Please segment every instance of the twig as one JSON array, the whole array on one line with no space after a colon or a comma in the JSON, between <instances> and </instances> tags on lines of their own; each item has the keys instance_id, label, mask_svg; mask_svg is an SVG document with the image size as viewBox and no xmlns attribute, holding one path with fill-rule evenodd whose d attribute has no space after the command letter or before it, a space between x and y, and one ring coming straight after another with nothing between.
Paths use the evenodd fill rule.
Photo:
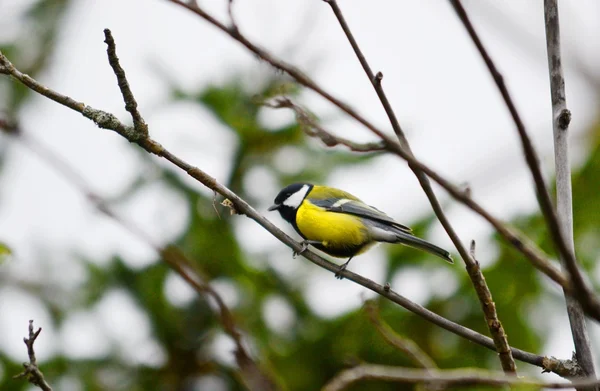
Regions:
<instances>
[{"instance_id":1,"label":"twig","mask_svg":"<svg viewBox=\"0 0 600 391\"><path fill-rule=\"evenodd\" d=\"M179 0L167 0L189 10L227 34L232 38L240 43L260 58L279 70L286 72L300 84L312 90L333 104L360 123L383 140L393 152L413 166L422 171L430 178L439 184L455 198L486 219L498 232L505 240L525 255L528 260L538 269L567 290L571 289L569 280L552 264L538 247L513 228L501 222L490 214L463 191L425 165L420 162L400 147L398 143L355 111L348 105L327 92L301 71L295 67L274 57L265 50L259 47L237 32L233 31L210 15L196 4L189 4ZM589 312L596 320L600 320L600 301L597 307L587 308Z\"/></svg>"},{"instance_id":2,"label":"twig","mask_svg":"<svg viewBox=\"0 0 600 391\"><path fill-rule=\"evenodd\" d=\"M29 338L25 337L23 340L27 348L29 360L29 363L23 363L24 371L12 378L16 379L25 378L32 384L45 391L52 391L51 386L46 381L43 374L38 367L34 349L34 344L42 330L41 328L34 332L33 320L30 320L28 329L29 331Z\"/></svg>"},{"instance_id":3,"label":"twig","mask_svg":"<svg viewBox=\"0 0 600 391\"><path fill-rule=\"evenodd\" d=\"M262 103L264 106L277 109L284 108L288 108L294 111L298 123L306 134L311 137L318 138L328 147L333 147L339 145L345 146L350 150L356 152L379 152L389 150L384 141L367 143L358 143L342 137L333 135L332 133L325 129L304 109L287 98L284 97L275 99L274 103L266 102Z\"/></svg>"},{"instance_id":4,"label":"twig","mask_svg":"<svg viewBox=\"0 0 600 391\"><path fill-rule=\"evenodd\" d=\"M558 221L568 251L571 256L567 257L561 254L560 258L563 265L568 271L574 284L578 284L583 279L577 266L574 248L572 202L571 173L568 150L568 130L571 114L566 105L565 86L561 59L560 30L557 0L544 0L544 11L547 53L551 93L555 159ZM595 376L595 371L592 351L583 310L575 298L565 294L565 299L567 303L567 310L571 326L577 360L585 372L585 376Z\"/></svg>"},{"instance_id":5,"label":"twig","mask_svg":"<svg viewBox=\"0 0 600 391\"><path fill-rule=\"evenodd\" d=\"M394 381L392 382L438 384L445 387L473 386L480 385L493 387L516 386L527 386L548 389L571 389L575 387L594 386L600 384L597 379L582 379L572 383L542 382L538 380L508 376L503 373L483 370L469 369L447 370L428 370L369 364L364 364L341 372L323 387L321 391L339 391L358 381L365 380Z\"/></svg>"},{"instance_id":6,"label":"twig","mask_svg":"<svg viewBox=\"0 0 600 391\"><path fill-rule=\"evenodd\" d=\"M122 94L125 104L125 108L130 114L133 120L134 128L139 132L141 137L148 137L148 127L137 108L137 103L127 80L124 69L120 65L116 52L116 45L111 32L109 29L104 29L105 38L105 42L107 45L107 53L109 62L117 79L119 88Z\"/></svg>"},{"instance_id":7,"label":"twig","mask_svg":"<svg viewBox=\"0 0 600 391\"><path fill-rule=\"evenodd\" d=\"M484 276L475 255L475 241L472 241L470 251L473 262L466 265L467 271L472 282L481 304L488 328L492 336L503 369L506 374L516 375L516 366L508 343L507 336L497 315L495 304L493 300L491 292L488 287Z\"/></svg>"},{"instance_id":8,"label":"twig","mask_svg":"<svg viewBox=\"0 0 600 391\"><path fill-rule=\"evenodd\" d=\"M255 221L280 241L295 251L299 251L303 248L302 244L294 240L261 215L244 200L203 171L189 164L167 150L158 143L150 138L140 139L135 129L125 126L113 115L80 103L73 107L67 105L95 122L98 126L115 131L129 141L137 144L148 152L164 158L187 173L205 186L221 195L230 201L238 213L247 216ZM350 271L346 270L340 273L345 278L377 293L391 301L435 324L449 331L490 349L496 350L492 339L438 315L394 292L388 285L383 286ZM553 360L517 349L512 347L513 356L517 359L544 368L544 360ZM45 91L41 94L60 103L74 101L70 98L56 93L27 76L28 83L33 83L34 91ZM328 261L309 251L304 251L303 256L313 263L333 273L339 272L339 266ZM12 76L23 83L23 74L13 68ZM0 52L0 67L4 61L10 63ZM423 171L428 168L413 158L414 164L420 164ZM521 239L516 238L518 244L522 244ZM61 95L61 99L55 98ZM556 275L561 277L560 273Z\"/></svg>"},{"instance_id":9,"label":"twig","mask_svg":"<svg viewBox=\"0 0 600 391\"><path fill-rule=\"evenodd\" d=\"M391 345L405 354L418 366L426 369L437 368L437 366L431 357L425 352L412 340L398 334L382 319L376 304L372 301L366 301L364 308L371 322L384 339Z\"/></svg>"},{"instance_id":10,"label":"twig","mask_svg":"<svg viewBox=\"0 0 600 391\"><path fill-rule=\"evenodd\" d=\"M331 6L331 7L366 74L374 88L382 104L394 131L403 149L412 156L414 156L409 143L403 131L392 107L383 89L381 82L383 78L383 74L379 72L375 75L371 69L367 61L351 31L337 3L337 0L323 0ZM470 256L444 212L440 203L436 196L426 175L416 166L409 163L409 166L416 176L432 207L435 214L463 259L467 264Z\"/></svg>"},{"instance_id":11,"label":"twig","mask_svg":"<svg viewBox=\"0 0 600 391\"><path fill-rule=\"evenodd\" d=\"M228 2L227 9L230 22L230 29L235 32L239 33L239 28L235 20L233 13L233 6L234 0L227 0Z\"/></svg>"},{"instance_id":12,"label":"twig","mask_svg":"<svg viewBox=\"0 0 600 391\"><path fill-rule=\"evenodd\" d=\"M533 178L541 210L555 245L561 257L565 259L565 264L573 282L573 292L587 310L591 313L600 314L600 301L593 293L578 269L573 251L569 249L566 240L558 222L558 218L553 206L539 163L539 158L512 99L501 74L490 57L473 27L464 8L459 0L449 0L466 29L482 57L497 86L514 121L521 140L525 158Z\"/></svg>"}]
</instances>

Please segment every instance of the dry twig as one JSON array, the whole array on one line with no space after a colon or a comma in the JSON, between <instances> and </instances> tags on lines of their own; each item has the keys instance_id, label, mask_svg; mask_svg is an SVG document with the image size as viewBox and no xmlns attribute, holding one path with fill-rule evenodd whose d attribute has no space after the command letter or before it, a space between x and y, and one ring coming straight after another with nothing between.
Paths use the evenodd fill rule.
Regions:
<instances>
[{"instance_id":1,"label":"dry twig","mask_svg":"<svg viewBox=\"0 0 600 391\"><path fill-rule=\"evenodd\" d=\"M471 254L472 263L467 264L467 271L480 301L489 331L494 341L503 370L507 374L516 375L516 366L508 343L507 336L497 314L495 304L480 267L479 263L476 259L475 254L475 241L472 241L470 250Z\"/></svg>"},{"instance_id":2,"label":"dry twig","mask_svg":"<svg viewBox=\"0 0 600 391\"><path fill-rule=\"evenodd\" d=\"M288 108L294 111L298 123L308 136L320 139L327 147L333 147L339 145L345 146L350 150L356 152L379 152L389 150L384 141L367 143L358 143L342 137L334 135L319 124L314 117L304 109L287 98L276 98L274 102L263 102L264 106L277 109L282 108Z\"/></svg>"},{"instance_id":3,"label":"dry twig","mask_svg":"<svg viewBox=\"0 0 600 391\"><path fill-rule=\"evenodd\" d=\"M14 377L15 379L26 378L32 384L45 391L52 391L51 386L46 381L43 374L38 367L34 349L34 344L42 330L41 328L34 332L33 320L30 320L28 329L29 331L29 338L25 337L23 340L27 348L29 359L29 363L23 363L24 371Z\"/></svg>"}]
</instances>

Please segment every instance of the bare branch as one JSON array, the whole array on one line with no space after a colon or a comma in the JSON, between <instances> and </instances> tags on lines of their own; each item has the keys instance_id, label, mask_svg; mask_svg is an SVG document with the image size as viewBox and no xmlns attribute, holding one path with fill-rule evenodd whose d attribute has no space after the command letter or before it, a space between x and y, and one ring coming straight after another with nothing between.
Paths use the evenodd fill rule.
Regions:
<instances>
[{"instance_id":1,"label":"bare branch","mask_svg":"<svg viewBox=\"0 0 600 391\"><path fill-rule=\"evenodd\" d=\"M101 127L113 130L131 142L136 143L148 152L164 158L210 189L218 193L230 201L237 214L245 215L252 219L269 232L277 239L297 252L304 248L302 244L294 240L261 215L251 206L236 194L199 168L193 166L171 153L151 138L140 139L134 128L125 126L114 115L92 108L81 103L80 106L70 107L91 119ZM394 292L387 284L383 286L348 270L344 270L340 274L345 278L375 292L393 302L433 323L449 331L492 350L496 349L492 339L440 316ZM71 98L63 96L47 88L31 78L27 77L27 83L33 83L34 90L62 104L73 101ZM517 359L546 369L543 364L547 358L517 349L512 347L513 356ZM339 272L339 266L324 259L309 251L305 251L302 255L311 262L333 273ZM440 178L437 174L409 155L404 156L430 176ZM516 243L527 249L526 243L515 237ZM0 52L0 65L8 61ZM443 182L451 189L455 188L447 182ZM557 271L558 281L563 276ZM20 76L16 79L26 84ZM102 209L102 204L98 206L107 214L106 208ZM462 192L456 188L456 192L462 196ZM402 148L394 151L403 153ZM501 225L503 229L510 230L506 226ZM61 99L53 98L60 95ZM13 76L19 73L11 72ZM390 140L391 145L396 142ZM539 259L544 262L544 258Z\"/></svg>"},{"instance_id":2,"label":"bare branch","mask_svg":"<svg viewBox=\"0 0 600 391\"><path fill-rule=\"evenodd\" d=\"M594 386L600 384L597 379L582 379L572 383L564 382L545 383L537 380L505 375L499 372L471 369L445 370L428 370L387 366L371 364L364 364L341 372L323 387L322 391L338 391L346 388L356 382L363 380L379 380L406 383L420 383L437 384L444 387L461 387L480 385L492 387L521 386L539 387L546 389L571 389L575 387Z\"/></svg>"},{"instance_id":3,"label":"bare branch","mask_svg":"<svg viewBox=\"0 0 600 391\"><path fill-rule=\"evenodd\" d=\"M331 97L333 103L381 137L388 147L396 154L420 170L447 190L450 194L487 220L498 232L506 240L526 256L529 261L537 268L568 291L571 289L569 280L548 260L546 255L533 243L515 229L497 219L489 213L461 189L442 177L436 172L416 159L401 148L398 143L387 136L345 105L323 91L313 81L301 79L307 77L293 67L272 57L254 46L250 46L249 49L260 50L256 54L280 69L284 69L300 83L312 89L325 97ZM4 61L11 66L10 75L37 92L80 113L93 121L101 128L113 130L131 142L136 143L149 152L160 156L162 146L149 138L140 139L140 134L135 128L124 125L113 114L93 108L47 88L30 77L18 72L0 51L0 67ZM185 166L175 158L172 163L185 170ZM600 307L597 312L591 312L595 319L600 320ZM173 0L169 0L187 8L192 6ZM216 23L229 33L227 29L209 16ZM213 178L207 177L208 182ZM163 156L168 160L170 156ZM232 35L233 39L238 36Z\"/></svg>"},{"instance_id":4,"label":"bare branch","mask_svg":"<svg viewBox=\"0 0 600 391\"><path fill-rule=\"evenodd\" d=\"M570 282L548 259L546 255L534 244L514 228L503 223L489 213L462 190L416 159L402 148L398 143L355 111L351 107L327 92L301 71L295 67L274 57L266 51L251 42L238 32L234 32L195 4L189 4L179 0L167 0L189 10L230 36L256 55L277 69L285 72L292 77L300 84L312 90L330 102L380 137L393 152L439 184L455 198L486 219L498 232L505 240L526 256L533 265L564 288L571 291ZM600 320L600 306L596 308L591 308L590 313L596 320Z\"/></svg>"},{"instance_id":5,"label":"bare branch","mask_svg":"<svg viewBox=\"0 0 600 391\"><path fill-rule=\"evenodd\" d=\"M555 160L556 178L558 223L570 256L566 257L562 253L560 258L563 265L568 271L574 285L578 285L584 280L577 265L574 247L572 203L571 172L568 150L568 127L571 115L566 106L565 85L562 66L560 42L560 30L557 0L544 0L544 9L547 53L551 92ZM576 299L566 294L567 310L570 322L577 360L583 369L585 376L595 376L594 360L584 315L583 310ZM584 290L586 295L590 291Z\"/></svg>"},{"instance_id":6,"label":"bare branch","mask_svg":"<svg viewBox=\"0 0 600 391\"><path fill-rule=\"evenodd\" d=\"M234 0L227 0L228 2L227 9L230 22L230 29L235 32L239 32L239 28L235 20L233 13L233 6Z\"/></svg>"},{"instance_id":7,"label":"bare branch","mask_svg":"<svg viewBox=\"0 0 600 391\"><path fill-rule=\"evenodd\" d=\"M495 305L492 296L475 255L475 241L472 241L470 251L473 262L467 264L466 268L473 285L480 301L487 325L495 344L503 370L507 374L516 375L516 366L508 343L507 336L499 319L497 314Z\"/></svg>"},{"instance_id":8,"label":"bare branch","mask_svg":"<svg viewBox=\"0 0 600 391\"><path fill-rule=\"evenodd\" d=\"M418 366L426 369L437 368L437 366L431 357L425 352L412 340L398 334L382 319L377 306L374 301L367 301L364 306L364 308L371 322L386 341L391 345L405 354Z\"/></svg>"},{"instance_id":9,"label":"bare branch","mask_svg":"<svg viewBox=\"0 0 600 391\"><path fill-rule=\"evenodd\" d=\"M493 337L503 369L507 373L516 373L516 369L503 328L497 317L493 300L474 254L474 242L472 242L471 253L468 253L449 221L445 215L428 179L416 166L410 165L428 198L438 218L444 227L464 261L468 272L482 305L483 310L490 332ZM403 148L412 155L409 143L401 127L393 109L384 91L381 82L384 75L379 71L375 76L351 31L336 0L325 0L331 7L364 70L372 84L387 114L391 124Z\"/></svg>"},{"instance_id":10,"label":"bare branch","mask_svg":"<svg viewBox=\"0 0 600 391\"><path fill-rule=\"evenodd\" d=\"M284 108L288 108L294 111L298 123L306 134L311 137L318 138L328 147L333 147L339 145L345 146L350 150L356 152L376 152L387 151L388 149L384 141L368 143L358 143L342 137L334 135L319 124L313 116L300 106L294 103L289 98L277 98L274 103L264 102L264 106L277 109Z\"/></svg>"},{"instance_id":11,"label":"bare branch","mask_svg":"<svg viewBox=\"0 0 600 391\"><path fill-rule=\"evenodd\" d=\"M395 113L384 91L381 83L384 75L379 71L375 76L351 31L337 3L337 0L323 0L330 5L366 74L374 88L387 114L393 129L402 147L409 155L414 156L409 143L402 129ZM470 256L444 212L440 203L435 194L427 177L419 167L409 163L409 166L416 176L431 205L434 212L456 248L463 259L467 264L472 262Z\"/></svg>"},{"instance_id":12,"label":"bare branch","mask_svg":"<svg viewBox=\"0 0 600 391\"><path fill-rule=\"evenodd\" d=\"M466 339L492 350L496 350L492 339L447 319L415 303L393 291L388 284L384 286L348 270L341 271L343 277L377 293L391 301L435 324ZM238 214L246 215L255 221L275 237L295 251L302 249L302 244L294 240L261 215L245 201L232 191L198 168L192 166L160 147L156 155L164 157L172 163L181 168L198 181L227 199ZM80 189L99 210L116 221L148 244L163 256L171 254L171 252L164 251L145 234L135 227L120 219L104 204L100 198L92 193L72 170L66 170L60 159L47 150L40 153L40 149L28 139L25 144L41 156L47 159L51 165L59 170L69 180ZM545 369L544 361L553 363L549 358L537 355L512 347L513 356L517 359ZM339 272L339 266L328 261L310 251L305 251L302 255L311 262L333 273ZM165 257L165 261L175 265L179 264L170 257ZM160 145L151 139L147 145ZM180 274L188 283L190 278L184 274ZM20 136L18 140L26 140ZM175 269L178 273L182 271ZM191 285L196 289L195 285Z\"/></svg>"},{"instance_id":13,"label":"bare branch","mask_svg":"<svg viewBox=\"0 0 600 391\"><path fill-rule=\"evenodd\" d=\"M148 137L148 127L137 108L137 103L127 80L124 69L120 65L116 52L116 45L111 32L108 28L104 30L105 38L105 42L107 45L107 53L109 62L117 79L119 88L122 94L125 104L125 109L130 113L133 120L134 128L140 133L140 137Z\"/></svg>"},{"instance_id":14,"label":"bare branch","mask_svg":"<svg viewBox=\"0 0 600 391\"><path fill-rule=\"evenodd\" d=\"M497 69L473 27L464 8L459 0L449 0L466 29L482 57L496 84L515 123L522 145L524 154L534 182L541 210L555 245L561 257L565 259L565 264L573 282L573 292L590 314L599 320L600 310L600 301L591 290L578 269L573 251L569 249L566 240L558 222L558 218L553 206L539 163L539 158L507 88L502 75ZM563 122L567 122L563 117Z\"/></svg>"},{"instance_id":15,"label":"bare branch","mask_svg":"<svg viewBox=\"0 0 600 391\"><path fill-rule=\"evenodd\" d=\"M12 378L18 379L21 378L26 378L32 384L45 391L52 391L51 386L46 381L43 374L38 367L34 349L34 344L42 330L41 328L34 332L33 320L30 320L28 329L29 331L29 338L24 338L23 340L27 348L29 359L29 363L23 363L24 371Z\"/></svg>"}]
</instances>

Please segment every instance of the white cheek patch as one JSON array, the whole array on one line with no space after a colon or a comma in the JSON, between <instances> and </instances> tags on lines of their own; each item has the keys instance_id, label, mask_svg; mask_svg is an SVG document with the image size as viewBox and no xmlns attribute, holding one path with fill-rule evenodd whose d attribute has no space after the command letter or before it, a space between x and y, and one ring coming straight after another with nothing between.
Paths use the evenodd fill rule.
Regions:
<instances>
[{"instance_id":1,"label":"white cheek patch","mask_svg":"<svg viewBox=\"0 0 600 391\"><path fill-rule=\"evenodd\" d=\"M283 205L290 207L295 209L299 207L306 196L309 190L309 186L308 185L304 185L301 189L289 196L283 203Z\"/></svg>"},{"instance_id":2,"label":"white cheek patch","mask_svg":"<svg viewBox=\"0 0 600 391\"><path fill-rule=\"evenodd\" d=\"M340 199L332 205L332 208L338 208L347 203L352 202L352 200L348 199Z\"/></svg>"}]
</instances>

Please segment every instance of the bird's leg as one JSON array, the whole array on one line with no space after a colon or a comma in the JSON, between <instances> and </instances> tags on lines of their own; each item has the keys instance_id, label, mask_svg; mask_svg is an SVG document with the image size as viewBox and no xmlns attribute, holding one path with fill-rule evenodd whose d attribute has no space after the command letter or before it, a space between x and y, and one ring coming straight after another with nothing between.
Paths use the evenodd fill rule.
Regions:
<instances>
[{"instance_id":1,"label":"bird's leg","mask_svg":"<svg viewBox=\"0 0 600 391\"><path fill-rule=\"evenodd\" d=\"M312 240L305 240L300 243L302 243L302 247L299 251L295 251L294 250L293 255L294 259L297 255L300 255L305 252L308 248L309 245L313 245L320 244L322 243L320 241Z\"/></svg>"},{"instance_id":2,"label":"bird's leg","mask_svg":"<svg viewBox=\"0 0 600 391\"><path fill-rule=\"evenodd\" d=\"M353 257L352 255L345 263L340 266L338 270L335 274L335 278L340 279L340 280L344 278L343 277L340 273L347 269L346 268L349 263Z\"/></svg>"}]
</instances>

